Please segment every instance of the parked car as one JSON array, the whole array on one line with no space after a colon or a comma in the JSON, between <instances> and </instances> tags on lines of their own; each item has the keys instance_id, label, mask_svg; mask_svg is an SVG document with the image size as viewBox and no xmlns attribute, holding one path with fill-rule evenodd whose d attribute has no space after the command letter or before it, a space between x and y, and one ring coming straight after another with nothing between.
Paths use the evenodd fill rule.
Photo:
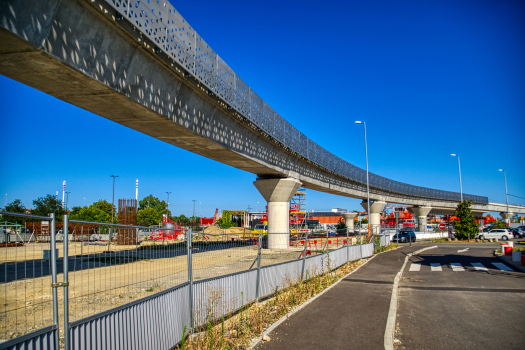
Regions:
<instances>
[{"instance_id":1,"label":"parked car","mask_svg":"<svg viewBox=\"0 0 525 350\"><path fill-rule=\"evenodd\" d=\"M483 239L496 238L505 241L511 238L513 238L514 235L511 230L510 230L506 228L497 228L499 229L494 229L488 232L484 232L480 233L478 237L479 239Z\"/></svg>"},{"instance_id":2,"label":"parked car","mask_svg":"<svg viewBox=\"0 0 525 350\"><path fill-rule=\"evenodd\" d=\"M520 238L524 236L525 236L525 230L524 230L517 228L510 228L514 236L514 238Z\"/></svg>"},{"instance_id":3,"label":"parked car","mask_svg":"<svg viewBox=\"0 0 525 350\"><path fill-rule=\"evenodd\" d=\"M402 230L404 231L401 231L397 234L394 235L391 241L396 242L405 242L409 241L414 242L416 241L416 235L414 231Z\"/></svg>"}]
</instances>

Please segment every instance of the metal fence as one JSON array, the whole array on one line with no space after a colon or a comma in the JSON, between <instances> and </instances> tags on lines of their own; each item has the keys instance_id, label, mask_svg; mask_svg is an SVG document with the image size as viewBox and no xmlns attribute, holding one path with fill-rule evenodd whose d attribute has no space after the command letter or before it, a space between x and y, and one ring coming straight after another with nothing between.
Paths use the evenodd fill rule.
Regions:
<instances>
[{"instance_id":1,"label":"metal fence","mask_svg":"<svg viewBox=\"0 0 525 350\"><path fill-rule=\"evenodd\" d=\"M158 54L162 52L167 55L191 76L209 89L208 94L217 96L225 104L248 120L269 136L300 156L316 164L353 182L356 189L366 190L367 176L366 171L332 154L307 137L283 118L249 87L203 39L196 31L168 1L158 1L104 0L116 10L119 16L126 19L138 30L156 45ZM371 173L369 173L370 192L381 194L382 190L391 192L393 196L426 198L451 201L460 201L460 193L415 186L396 181ZM475 203L488 204L487 197L463 194L465 200L471 199Z\"/></svg>"},{"instance_id":2,"label":"metal fence","mask_svg":"<svg viewBox=\"0 0 525 350\"><path fill-rule=\"evenodd\" d=\"M161 234L143 227L69 220L67 214L59 223L53 218L1 212L0 214L24 216L28 219L49 222L49 232L41 232L36 240L26 241L20 246L0 245L2 260L0 292L4 307L0 328L4 342L0 344L0 349L168 349L182 340L184 326L190 330L235 311L245 305L270 295L278 288L286 287L291 280L300 280L307 274L321 274L344 263L373 255L376 236L362 235L360 240L349 231L334 237L323 235L314 235L298 238L283 234L219 234L193 233L189 230L163 230ZM278 236L286 243L281 247L268 248L271 240ZM62 242L55 244L59 225L62 229ZM386 245L387 241L382 237L379 244Z\"/></svg>"},{"instance_id":3,"label":"metal fence","mask_svg":"<svg viewBox=\"0 0 525 350\"><path fill-rule=\"evenodd\" d=\"M9 238L6 237L0 245L0 295L1 313L0 332L0 349L57 349L59 345L58 314L58 299L56 286L57 280L57 253L55 239L55 235L50 235L49 239L42 239L36 240L26 234L21 234L22 229L26 230L34 220L47 222L48 232L55 232L55 219L53 213L49 217L12 213L0 212L0 214L9 214L13 217L22 218L30 224L22 224L12 231ZM3 227L9 227L4 223Z\"/></svg>"}]
</instances>

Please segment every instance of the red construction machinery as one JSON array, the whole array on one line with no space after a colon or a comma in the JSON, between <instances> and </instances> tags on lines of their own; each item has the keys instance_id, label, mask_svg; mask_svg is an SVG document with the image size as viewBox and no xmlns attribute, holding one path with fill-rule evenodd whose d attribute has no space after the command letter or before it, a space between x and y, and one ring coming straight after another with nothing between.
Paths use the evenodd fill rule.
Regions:
<instances>
[{"instance_id":1,"label":"red construction machinery","mask_svg":"<svg viewBox=\"0 0 525 350\"><path fill-rule=\"evenodd\" d=\"M183 234L183 230L179 223L174 223L165 213L163 216L163 222L162 229L156 229L151 232L149 239L152 240L177 239L179 235Z\"/></svg>"}]
</instances>

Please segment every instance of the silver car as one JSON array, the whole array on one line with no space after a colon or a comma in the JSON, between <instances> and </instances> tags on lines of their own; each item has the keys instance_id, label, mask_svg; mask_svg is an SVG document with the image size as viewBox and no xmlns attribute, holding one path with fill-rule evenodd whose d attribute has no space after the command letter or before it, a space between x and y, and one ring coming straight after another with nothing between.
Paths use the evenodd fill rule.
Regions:
<instances>
[{"instance_id":1,"label":"silver car","mask_svg":"<svg viewBox=\"0 0 525 350\"><path fill-rule=\"evenodd\" d=\"M478 238L481 239L486 239L495 238L500 239L504 241L508 240L514 237L514 235L511 230L504 228L497 228L499 229L495 229L488 231L490 232L483 232L479 234Z\"/></svg>"}]
</instances>

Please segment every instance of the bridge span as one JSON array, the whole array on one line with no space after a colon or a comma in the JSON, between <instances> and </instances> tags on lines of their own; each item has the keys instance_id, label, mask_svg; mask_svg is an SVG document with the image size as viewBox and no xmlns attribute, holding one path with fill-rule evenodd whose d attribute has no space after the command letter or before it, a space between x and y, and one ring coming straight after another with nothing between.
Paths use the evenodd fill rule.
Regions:
<instances>
[{"instance_id":1,"label":"bridge span","mask_svg":"<svg viewBox=\"0 0 525 350\"><path fill-rule=\"evenodd\" d=\"M287 206L282 204L288 202L299 186L343 196L366 199L366 172L325 150L283 119L250 88L198 34L168 1L86 0L5 0L0 3L0 74L4 75L67 102L118 123L168 143L231 166L258 175L254 184L268 202L271 232L287 232ZM410 185L370 173L371 224L379 223L379 213L387 202L412 205L421 216L432 209L453 210L460 198L459 193ZM491 211L506 212L506 206L488 202L487 197L464 194L464 198L473 200L473 209L479 213ZM513 207L514 213L525 213L525 207Z\"/></svg>"}]
</instances>

